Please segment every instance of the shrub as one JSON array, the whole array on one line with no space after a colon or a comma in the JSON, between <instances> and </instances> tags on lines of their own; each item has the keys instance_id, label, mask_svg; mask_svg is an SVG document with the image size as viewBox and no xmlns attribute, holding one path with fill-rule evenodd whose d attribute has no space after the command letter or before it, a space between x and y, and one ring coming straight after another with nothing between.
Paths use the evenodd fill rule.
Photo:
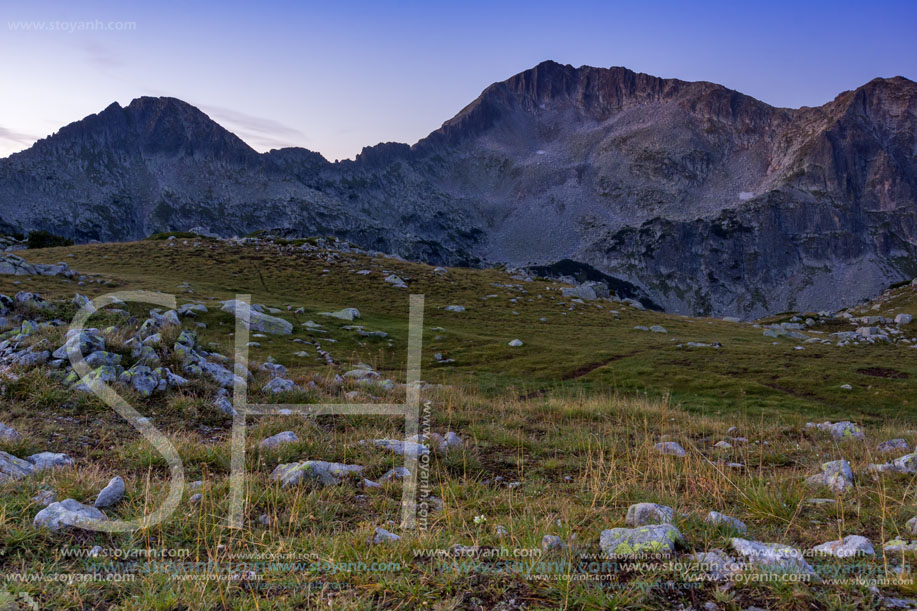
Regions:
<instances>
[{"instance_id":1,"label":"shrub","mask_svg":"<svg viewBox=\"0 0 917 611\"><path fill-rule=\"evenodd\" d=\"M43 230L39 230L28 233L27 247L31 249L66 246L72 246L74 240L61 236Z\"/></svg>"}]
</instances>

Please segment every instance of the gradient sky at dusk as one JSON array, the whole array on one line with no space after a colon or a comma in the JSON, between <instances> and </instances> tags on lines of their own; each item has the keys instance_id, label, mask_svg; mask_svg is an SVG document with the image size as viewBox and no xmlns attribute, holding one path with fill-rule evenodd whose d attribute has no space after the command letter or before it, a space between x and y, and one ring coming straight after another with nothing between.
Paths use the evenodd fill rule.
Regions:
<instances>
[{"instance_id":1,"label":"gradient sky at dusk","mask_svg":"<svg viewBox=\"0 0 917 611\"><path fill-rule=\"evenodd\" d=\"M291 2L153 2L132 6L125 2L5 2L0 7L0 157L22 149L68 123L99 111L115 100L124 105L141 95L168 95L193 103L259 151L294 145L316 150L330 159L352 157L363 147L387 140L413 143L441 125L490 84L549 59L574 65L622 66L659 76L717 82L777 106L819 105L878 76L903 76L917 80L917 3L911 1L846 2L642 2L509 2L468 0L461 2Z\"/></svg>"}]
</instances>

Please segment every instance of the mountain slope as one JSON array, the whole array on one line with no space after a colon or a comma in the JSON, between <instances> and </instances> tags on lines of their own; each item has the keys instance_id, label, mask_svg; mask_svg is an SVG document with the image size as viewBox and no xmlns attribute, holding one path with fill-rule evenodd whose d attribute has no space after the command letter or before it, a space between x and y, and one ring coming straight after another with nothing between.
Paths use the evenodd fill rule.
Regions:
<instances>
[{"instance_id":1,"label":"mountain slope","mask_svg":"<svg viewBox=\"0 0 917 611\"><path fill-rule=\"evenodd\" d=\"M175 99L139 98L123 109L116 104L0 162L0 218L9 229L47 229L83 240L139 238L155 231L203 226L224 236L277 227L296 235L334 234L366 247L438 263L504 262L514 265L548 264L568 257L643 288L654 301L673 311L750 317L787 310L833 309L874 295L889 284L917 275L917 139L917 84L903 78L877 79L818 108L779 109L713 83L663 79L618 68L572 67L546 62L490 87L441 128L413 146L389 143L367 148L356 159L332 164L305 149L283 149L260 155L194 108Z\"/></svg>"}]
</instances>

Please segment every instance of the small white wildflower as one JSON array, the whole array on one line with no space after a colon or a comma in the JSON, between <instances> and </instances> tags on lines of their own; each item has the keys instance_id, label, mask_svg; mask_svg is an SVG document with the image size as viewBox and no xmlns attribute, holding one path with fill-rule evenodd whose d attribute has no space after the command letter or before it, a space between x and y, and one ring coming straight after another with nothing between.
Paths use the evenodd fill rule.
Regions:
<instances>
[{"instance_id":1,"label":"small white wildflower","mask_svg":"<svg viewBox=\"0 0 917 611\"><path fill-rule=\"evenodd\" d=\"M487 519L485 515L479 515L474 518L474 522L476 525L485 523Z\"/></svg>"}]
</instances>

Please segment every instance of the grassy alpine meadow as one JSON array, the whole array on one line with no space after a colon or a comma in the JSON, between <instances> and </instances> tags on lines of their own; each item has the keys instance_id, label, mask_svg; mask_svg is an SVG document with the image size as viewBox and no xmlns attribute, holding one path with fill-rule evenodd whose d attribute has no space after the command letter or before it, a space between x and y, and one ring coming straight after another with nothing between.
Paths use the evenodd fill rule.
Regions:
<instances>
[{"instance_id":1,"label":"grassy alpine meadow","mask_svg":"<svg viewBox=\"0 0 917 611\"><path fill-rule=\"evenodd\" d=\"M917 551L917 479L915 389L917 324L891 323L898 314L917 313L917 288L905 284L844 313L793 313L752 323L651 312L621 300L571 298L560 281L527 277L515 270L438 268L365 253L328 240L220 240L179 234L136 242L48 248L18 252L29 264L67 263L75 275L1 275L4 302L0 420L12 433L0 429L0 601L9 608L176 609L849 609L911 608L917 601L911 564ZM292 404L401 403L407 399L408 304L411 293L423 295L420 438L406 440L404 418L374 415L246 416L242 526L231 525L232 388L216 369L232 376L236 322L221 302L251 294L248 394L251 402ZM168 459L92 391L104 381L161 433L181 459L182 491L175 510L155 525L109 534L91 526L149 515L167 500L174 471ZM176 296L177 315L140 303L113 304L90 317L91 335L70 337L91 360L94 379L80 380L59 353L80 299L139 289ZM418 518L411 528L402 523L405 456L377 441L418 442ZM124 493L92 513L100 492L118 476ZM835 335L875 327L868 340ZM347 308L360 311L351 321L328 315ZM43 451L64 456L42 469ZM327 462L356 468L325 471Z\"/></svg>"}]
</instances>

